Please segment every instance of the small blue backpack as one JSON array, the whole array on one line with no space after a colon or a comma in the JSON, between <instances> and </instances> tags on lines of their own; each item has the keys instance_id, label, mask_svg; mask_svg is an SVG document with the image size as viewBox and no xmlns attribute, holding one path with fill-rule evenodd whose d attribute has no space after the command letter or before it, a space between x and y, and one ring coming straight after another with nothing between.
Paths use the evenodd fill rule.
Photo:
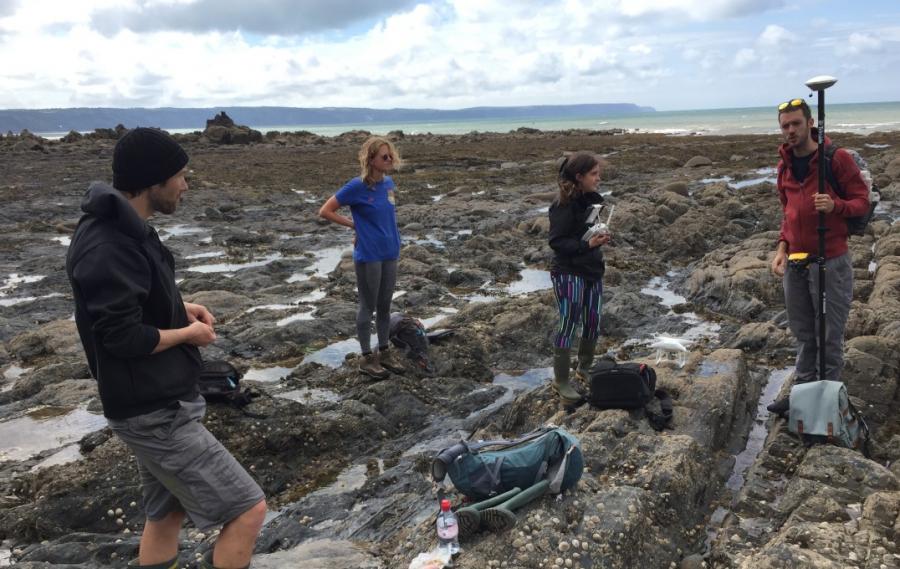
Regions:
<instances>
[{"instance_id":1,"label":"small blue backpack","mask_svg":"<svg viewBox=\"0 0 900 569\"><path fill-rule=\"evenodd\" d=\"M846 388L842 382L822 380L794 385L790 393L789 430L798 435L808 444L827 443L858 450L868 457L869 429L863 417L850 401Z\"/></svg>"}]
</instances>

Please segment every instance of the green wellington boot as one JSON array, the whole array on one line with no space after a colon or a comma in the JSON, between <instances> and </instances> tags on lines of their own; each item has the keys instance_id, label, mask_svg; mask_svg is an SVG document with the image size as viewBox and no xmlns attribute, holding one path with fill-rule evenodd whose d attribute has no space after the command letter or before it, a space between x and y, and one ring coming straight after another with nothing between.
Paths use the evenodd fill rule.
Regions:
<instances>
[{"instance_id":1,"label":"green wellington boot","mask_svg":"<svg viewBox=\"0 0 900 569\"><path fill-rule=\"evenodd\" d=\"M481 523L490 530L500 532L508 530L516 525L517 518L513 511L544 495L549 487L549 481L545 479L518 493L506 502L495 507L486 509L481 512Z\"/></svg>"},{"instance_id":2,"label":"green wellington boot","mask_svg":"<svg viewBox=\"0 0 900 569\"><path fill-rule=\"evenodd\" d=\"M551 386L559 397L564 407L568 408L577 406L582 400L581 396L572 386L569 379L570 369L570 350L566 348L554 348L554 377Z\"/></svg>"},{"instance_id":3,"label":"green wellington boot","mask_svg":"<svg viewBox=\"0 0 900 569\"><path fill-rule=\"evenodd\" d=\"M503 503L519 493L521 489L517 487L506 492L491 498L485 500L459 509L454 512L458 520L459 526L459 536L466 537L474 534L481 528L481 511Z\"/></svg>"},{"instance_id":4,"label":"green wellington boot","mask_svg":"<svg viewBox=\"0 0 900 569\"><path fill-rule=\"evenodd\" d=\"M588 381L590 369L593 363L597 339L591 339L581 338L578 351L577 358L576 378L584 382Z\"/></svg>"}]
</instances>

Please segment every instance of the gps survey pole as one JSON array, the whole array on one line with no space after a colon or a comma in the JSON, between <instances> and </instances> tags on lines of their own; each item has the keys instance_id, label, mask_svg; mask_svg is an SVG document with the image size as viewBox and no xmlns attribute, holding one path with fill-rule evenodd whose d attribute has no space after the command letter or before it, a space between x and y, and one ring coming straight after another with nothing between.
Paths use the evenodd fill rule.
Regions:
<instances>
[{"instance_id":1,"label":"gps survey pole","mask_svg":"<svg viewBox=\"0 0 900 569\"><path fill-rule=\"evenodd\" d=\"M818 215L818 290L819 313L818 364L820 381L825 379L826 314L826 295L825 280L826 276L825 255L825 234L827 230L825 223L825 213L820 211ZM817 124L818 136L818 194L825 194L825 90L837 82L836 78L829 76L821 75L809 79L805 84L809 89L818 93L818 100L817 104L818 112Z\"/></svg>"}]
</instances>

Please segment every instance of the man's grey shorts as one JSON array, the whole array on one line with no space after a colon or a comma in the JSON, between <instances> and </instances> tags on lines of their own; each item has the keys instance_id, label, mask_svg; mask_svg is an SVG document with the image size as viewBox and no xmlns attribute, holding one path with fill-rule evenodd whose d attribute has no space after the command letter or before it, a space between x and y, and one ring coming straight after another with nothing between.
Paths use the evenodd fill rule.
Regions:
<instances>
[{"instance_id":1,"label":"man's grey shorts","mask_svg":"<svg viewBox=\"0 0 900 569\"><path fill-rule=\"evenodd\" d=\"M264 493L256 482L200 421L205 413L206 404L201 395L196 400L179 402L171 408L163 409L123 420L109 420L110 428L136 455L141 481L144 508L148 519L157 521L174 511L185 511L199 529L204 530L229 522L265 498Z\"/></svg>"}]
</instances>

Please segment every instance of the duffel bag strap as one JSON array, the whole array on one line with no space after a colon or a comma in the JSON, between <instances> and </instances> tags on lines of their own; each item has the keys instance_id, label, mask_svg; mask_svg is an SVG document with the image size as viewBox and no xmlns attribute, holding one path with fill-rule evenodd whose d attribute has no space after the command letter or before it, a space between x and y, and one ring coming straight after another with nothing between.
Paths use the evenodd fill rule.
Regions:
<instances>
[{"instance_id":1,"label":"duffel bag strap","mask_svg":"<svg viewBox=\"0 0 900 569\"><path fill-rule=\"evenodd\" d=\"M649 409L649 407L645 408L645 413L653 429L657 431L661 431L666 428L671 428L671 423L673 416L673 403L670 395L664 390L660 389L656 389L654 395L660 402L661 413L656 413Z\"/></svg>"},{"instance_id":2,"label":"duffel bag strap","mask_svg":"<svg viewBox=\"0 0 900 569\"><path fill-rule=\"evenodd\" d=\"M493 463L492 468L485 468L490 478L490 482L491 494L495 494L501 485L501 470L505 457L501 456L498 456L496 461Z\"/></svg>"},{"instance_id":3,"label":"duffel bag strap","mask_svg":"<svg viewBox=\"0 0 900 569\"><path fill-rule=\"evenodd\" d=\"M435 482L441 482L445 477L450 464L463 454L474 454L483 449L494 446L504 448L519 444L537 438L553 429L553 426L543 426L519 438L511 440L502 439L475 441L460 440L460 442L444 449L439 452L432 461L431 469L432 477Z\"/></svg>"},{"instance_id":4,"label":"duffel bag strap","mask_svg":"<svg viewBox=\"0 0 900 569\"><path fill-rule=\"evenodd\" d=\"M568 448L559 462L554 466L550 468L550 472L548 478L549 485L548 490L550 494L559 494L561 491L561 487L564 480L567 469L569 465L569 456L576 448L575 444Z\"/></svg>"}]
</instances>

